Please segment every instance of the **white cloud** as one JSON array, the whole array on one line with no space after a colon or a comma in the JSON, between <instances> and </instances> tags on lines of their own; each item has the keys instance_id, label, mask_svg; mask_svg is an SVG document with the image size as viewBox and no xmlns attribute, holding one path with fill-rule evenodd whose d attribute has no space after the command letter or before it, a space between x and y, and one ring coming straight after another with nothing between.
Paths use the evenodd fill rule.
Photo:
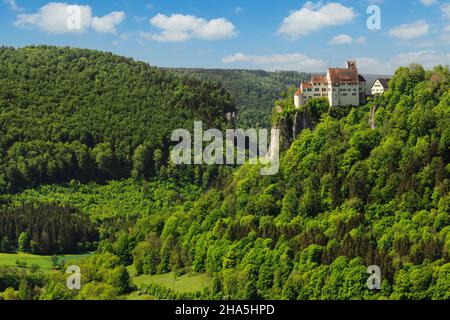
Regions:
<instances>
[{"instance_id":1,"label":"white cloud","mask_svg":"<svg viewBox=\"0 0 450 320\"><path fill-rule=\"evenodd\" d=\"M116 28L125 18L124 12L114 12L102 17L96 17L92 15L92 8L88 5L70 5L66 3L56 3L52 2L45 5L39 9L36 13L26 14L19 14L14 24L19 27L35 27L52 34L79 33L85 32L92 27L95 31L105 33L116 33Z\"/></svg>"},{"instance_id":2,"label":"white cloud","mask_svg":"<svg viewBox=\"0 0 450 320\"><path fill-rule=\"evenodd\" d=\"M426 6L430 6L438 2L436 1L438 0L420 0L421 3Z\"/></svg>"},{"instance_id":3,"label":"white cloud","mask_svg":"<svg viewBox=\"0 0 450 320\"><path fill-rule=\"evenodd\" d=\"M247 55L243 53L237 53L232 55L227 56L222 59L222 62L226 64L247 63L251 64L256 67L269 70L295 70L311 72L316 71L320 71L326 68L326 63L322 60L311 58L301 53L266 55Z\"/></svg>"},{"instance_id":4,"label":"white cloud","mask_svg":"<svg viewBox=\"0 0 450 320\"><path fill-rule=\"evenodd\" d=\"M327 27L343 25L352 22L356 15L355 11L351 8L346 7L339 3L332 2L325 5L323 5L321 1L316 4L308 0L300 10L292 12L289 16L285 17L283 22L278 30L278 34L287 36L290 38L295 39L306 36L323 28Z\"/></svg>"},{"instance_id":5,"label":"white cloud","mask_svg":"<svg viewBox=\"0 0 450 320\"><path fill-rule=\"evenodd\" d=\"M447 32L445 33L450 32L450 25L447 26L443 28L443 32Z\"/></svg>"},{"instance_id":6,"label":"white cloud","mask_svg":"<svg viewBox=\"0 0 450 320\"><path fill-rule=\"evenodd\" d=\"M445 3L447 4L444 4L441 8L445 18L446 18L450 19L450 3Z\"/></svg>"},{"instance_id":7,"label":"white cloud","mask_svg":"<svg viewBox=\"0 0 450 320\"><path fill-rule=\"evenodd\" d=\"M361 37L354 39L350 36L346 34L341 34L332 38L329 44L336 45L349 44L353 43L360 44L364 44L366 43L366 39L365 37Z\"/></svg>"},{"instance_id":8,"label":"white cloud","mask_svg":"<svg viewBox=\"0 0 450 320\"><path fill-rule=\"evenodd\" d=\"M37 13L27 14L19 14L15 23L16 26L25 27L36 27L49 33L59 34L68 33L77 33L86 31L92 23L92 15L90 6L71 6L65 3L50 3L40 8ZM77 28L71 28L68 22L74 11L71 9L78 10L79 24Z\"/></svg>"},{"instance_id":9,"label":"white cloud","mask_svg":"<svg viewBox=\"0 0 450 320\"><path fill-rule=\"evenodd\" d=\"M193 38L208 40L214 40L230 38L238 34L234 25L226 19L222 18L210 20L210 21L190 15L175 14L168 16L162 14L158 14L150 20L150 24L162 30L159 34L141 33L144 39L153 40L164 42L177 42L189 40Z\"/></svg>"},{"instance_id":10,"label":"white cloud","mask_svg":"<svg viewBox=\"0 0 450 320\"><path fill-rule=\"evenodd\" d=\"M101 33L111 33L115 34L117 32L116 27L122 23L125 19L125 13L123 12L118 12L116 11L102 17L94 17L92 23L92 28L98 32Z\"/></svg>"},{"instance_id":11,"label":"white cloud","mask_svg":"<svg viewBox=\"0 0 450 320\"><path fill-rule=\"evenodd\" d=\"M242 7L235 7L234 12L237 14L242 13L244 10L244 8Z\"/></svg>"},{"instance_id":12,"label":"white cloud","mask_svg":"<svg viewBox=\"0 0 450 320\"><path fill-rule=\"evenodd\" d=\"M413 63L418 63L422 65L427 69L430 69L439 64L444 65L450 64L450 53L437 52L432 50L422 50L422 51L403 53L397 55L388 60L382 61L381 60L367 57L354 58L357 60L359 70L364 73L379 74L384 74L393 73L399 66L407 66Z\"/></svg>"},{"instance_id":13,"label":"white cloud","mask_svg":"<svg viewBox=\"0 0 450 320\"><path fill-rule=\"evenodd\" d=\"M329 43L332 44L348 44L353 42L353 38L350 36L345 34L341 34L334 37L332 39Z\"/></svg>"},{"instance_id":14,"label":"white cloud","mask_svg":"<svg viewBox=\"0 0 450 320\"><path fill-rule=\"evenodd\" d=\"M358 57L354 59L357 61L358 70L362 73L375 74L387 74L391 72L391 71L387 63L374 58L366 57Z\"/></svg>"},{"instance_id":15,"label":"white cloud","mask_svg":"<svg viewBox=\"0 0 450 320\"><path fill-rule=\"evenodd\" d=\"M411 24L404 24L400 26L394 28L389 31L389 34L400 39L405 40L411 40L428 34L430 29L430 27L426 21L424 20L419 20Z\"/></svg>"},{"instance_id":16,"label":"white cloud","mask_svg":"<svg viewBox=\"0 0 450 320\"><path fill-rule=\"evenodd\" d=\"M413 63L417 63L421 64L426 68L431 68L439 64L450 64L450 54L446 53L438 52L430 50L423 50L423 51L404 53L398 55L391 59L391 63L395 66L407 65Z\"/></svg>"},{"instance_id":17,"label":"white cloud","mask_svg":"<svg viewBox=\"0 0 450 320\"><path fill-rule=\"evenodd\" d=\"M21 7L17 5L16 0L4 0L4 2L10 9L14 11L19 12L23 11L23 7L22 9Z\"/></svg>"},{"instance_id":18,"label":"white cloud","mask_svg":"<svg viewBox=\"0 0 450 320\"><path fill-rule=\"evenodd\" d=\"M268 70L295 70L309 72L323 72L327 67L327 62L320 60L311 58L306 55L300 53L269 55L249 55L242 53L238 53L224 57L221 61L225 64L236 64L240 66L248 66L260 68ZM401 53L389 59L382 60L370 57L357 57L353 59L357 61L358 68L361 73L372 74L393 74L397 68L401 66L407 66L413 63L418 63L424 66L425 68L430 69L439 64L445 65L450 63L450 54L431 50L424 50L415 52Z\"/></svg>"},{"instance_id":19,"label":"white cloud","mask_svg":"<svg viewBox=\"0 0 450 320\"><path fill-rule=\"evenodd\" d=\"M222 62L227 64L229 63L244 62L251 61L252 59L252 57L242 53L238 53L231 55L227 56L222 59Z\"/></svg>"}]
</instances>

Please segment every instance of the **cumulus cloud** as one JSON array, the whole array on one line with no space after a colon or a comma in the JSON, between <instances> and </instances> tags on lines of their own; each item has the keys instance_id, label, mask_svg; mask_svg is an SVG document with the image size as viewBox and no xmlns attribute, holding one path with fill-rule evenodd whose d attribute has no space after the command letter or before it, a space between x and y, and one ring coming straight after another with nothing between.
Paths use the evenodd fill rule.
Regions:
<instances>
[{"instance_id":1,"label":"cumulus cloud","mask_svg":"<svg viewBox=\"0 0 450 320\"><path fill-rule=\"evenodd\" d=\"M423 50L423 51L404 53L398 55L391 59L391 63L395 66L407 65L413 63L417 63L421 64L426 68L432 68L439 64L450 64L450 54L446 53L438 52L431 50Z\"/></svg>"},{"instance_id":2,"label":"cumulus cloud","mask_svg":"<svg viewBox=\"0 0 450 320\"><path fill-rule=\"evenodd\" d=\"M332 44L348 44L353 42L353 38L350 36L345 34L341 34L334 37L332 39L329 43Z\"/></svg>"},{"instance_id":3,"label":"cumulus cloud","mask_svg":"<svg viewBox=\"0 0 450 320\"><path fill-rule=\"evenodd\" d=\"M364 57L355 58L357 61L359 70L364 73L383 74L393 73L399 66L406 66L414 63L418 63L424 66L425 68L430 69L437 65L441 64L443 65L450 64L450 53L438 52L431 50L416 51L418 52L401 53L387 60L383 61L374 58Z\"/></svg>"},{"instance_id":4,"label":"cumulus cloud","mask_svg":"<svg viewBox=\"0 0 450 320\"><path fill-rule=\"evenodd\" d=\"M164 42L179 42L189 40L195 38L205 40L216 40L230 38L237 35L236 27L230 22L227 19L221 18L209 20L190 15L174 14L170 16L167 16L163 14L159 14L150 19L150 24L161 30L158 34L145 33L141 33L144 39L153 40Z\"/></svg>"},{"instance_id":5,"label":"cumulus cloud","mask_svg":"<svg viewBox=\"0 0 450 320\"><path fill-rule=\"evenodd\" d=\"M102 17L94 17L92 21L92 28L98 32L101 33L115 33L117 32L116 27L122 23L125 19L125 13L116 11Z\"/></svg>"},{"instance_id":6,"label":"cumulus cloud","mask_svg":"<svg viewBox=\"0 0 450 320\"><path fill-rule=\"evenodd\" d=\"M321 1L316 4L308 0L300 10L292 12L289 16L285 17L284 20L278 30L278 34L286 36L290 38L295 39L309 35L323 28L342 25L352 22L356 16L356 12L352 8L346 7L342 4L333 2L323 5Z\"/></svg>"},{"instance_id":7,"label":"cumulus cloud","mask_svg":"<svg viewBox=\"0 0 450 320\"><path fill-rule=\"evenodd\" d=\"M404 24L400 26L394 28L389 31L389 34L400 39L405 40L411 40L428 34L430 29L430 27L426 21L424 20L419 20L411 24Z\"/></svg>"},{"instance_id":8,"label":"cumulus cloud","mask_svg":"<svg viewBox=\"0 0 450 320\"><path fill-rule=\"evenodd\" d=\"M421 3L426 6L430 6L438 2L436 1L438 0L420 0Z\"/></svg>"},{"instance_id":9,"label":"cumulus cloud","mask_svg":"<svg viewBox=\"0 0 450 320\"><path fill-rule=\"evenodd\" d=\"M334 37L330 40L329 44L334 45L338 45L355 43L358 44L364 44L366 43L366 39L365 37L361 37L354 39L350 36L346 34L341 34Z\"/></svg>"},{"instance_id":10,"label":"cumulus cloud","mask_svg":"<svg viewBox=\"0 0 450 320\"><path fill-rule=\"evenodd\" d=\"M48 3L39 9L36 13L26 14L19 14L15 22L15 26L22 27L37 28L52 34L79 33L85 32L91 28L98 32L105 33L116 33L116 28L125 18L125 13L121 12L114 12L102 17L96 17L92 15L92 8L88 5L70 5L66 3Z\"/></svg>"},{"instance_id":11,"label":"cumulus cloud","mask_svg":"<svg viewBox=\"0 0 450 320\"><path fill-rule=\"evenodd\" d=\"M235 53L235 54L227 56L222 59L222 62L226 64L248 63L259 68L270 70L296 70L313 72L322 70L326 68L326 63L322 60L311 58L304 54L300 53L265 55L249 55L242 53Z\"/></svg>"},{"instance_id":12,"label":"cumulus cloud","mask_svg":"<svg viewBox=\"0 0 450 320\"><path fill-rule=\"evenodd\" d=\"M353 59L357 61L358 70L362 73L375 74L387 74L391 72L392 71L389 67L386 62L383 62L375 58L367 57L356 57L358 58Z\"/></svg>"}]
</instances>

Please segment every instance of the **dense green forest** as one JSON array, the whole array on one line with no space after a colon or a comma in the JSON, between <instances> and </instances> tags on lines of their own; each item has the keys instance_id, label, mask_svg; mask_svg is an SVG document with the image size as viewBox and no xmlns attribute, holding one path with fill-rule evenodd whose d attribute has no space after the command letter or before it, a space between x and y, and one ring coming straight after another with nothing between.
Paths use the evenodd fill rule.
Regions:
<instances>
[{"instance_id":1,"label":"dense green forest","mask_svg":"<svg viewBox=\"0 0 450 320\"><path fill-rule=\"evenodd\" d=\"M217 84L180 76L152 67L147 64L111 54L88 50L40 46L17 49L0 47L0 193L17 191L43 183L55 183L77 179L81 181L127 178L131 176L147 178L159 174L162 166L168 163L171 132L178 128L192 128L194 120L202 120L209 128L225 128L233 125L227 116L235 112L234 104L229 93Z\"/></svg>"},{"instance_id":2,"label":"dense green forest","mask_svg":"<svg viewBox=\"0 0 450 320\"><path fill-rule=\"evenodd\" d=\"M88 251L93 249L92 242L97 241L98 237L97 231L87 216L78 214L73 208L66 206L62 206L50 203L29 203L22 206L9 208L0 210L0 252L26 252L44 254L82 252Z\"/></svg>"},{"instance_id":3,"label":"dense green forest","mask_svg":"<svg viewBox=\"0 0 450 320\"><path fill-rule=\"evenodd\" d=\"M139 272L162 272L173 270L208 272L214 275L214 284L209 296L214 298L339 299L367 298L416 299L450 299L450 151L450 73L448 67L438 67L428 72L418 65L407 68L400 68L390 83L390 91L364 107L354 109L345 117L339 120L325 114L314 130L304 130L283 156L280 175L272 177L260 177L258 167L243 166L233 174L226 188L209 190L190 209L177 212L168 219L160 235L146 235L146 240L134 249L134 264ZM382 289L378 292L369 291L366 286L368 265L380 265L383 278ZM374 130L368 123L372 107L377 107ZM137 239L145 235L136 232Z\"/></svg>"},{"instance_id":4,"label":"dense green forest","mask_svg":"<svg viewBox=\"0 0 450 320\"><path fill-rule=\"evenodd\" d=\"M98 64L93 71L105 64L114 71L126 61L137 68L170 79L168 86L187 82L205 90L209 102L202 106L210 111L183 109L193 117L169 120L180 115L171 109L158 115L163 122L154 121L155 109L147 115L149 128L139 123L131 124L127 117L138 120L134 112L126 113L128 93L124 94L123 108L111 109L81 104L77 113L77 101L73 96L71 113L55 112L56 106L68 96L57 91L28 99L25 93L13 95L6 89L8 81L2 80L1 97L17 104L0 103L2 129L9 138L2 138L3 189L0 198L7 226L12 211L23 217L47 204L56 213L48 215L48 223L57 226L59 214L68 211L81 219L88 216L98 235L95 254L80 263L83 285L80 291L66 289L65 269L45 273L37 268L0 267L0 297L4 299L121 299L136 289L159 299L411 299L450 299L450 72L448 67L437 66L434 70L426 71L419 65L399 68L390 82L390 91L359 108L327 109L321 100L311 102L303 110L293 110L291 93L285 93L285 99L276 103L285 109L273 117L274 124L290 127L289 119L301 113L310 123L285 145L281 156L280 173L274 176L261 176L258 165L245 165L238 168L177 168L159 157L147 164L140 155L152 130L167 132L169 124L190 124L200 113L220 127L231 125L225 121L225 114L233 109L231 98L220 86L177 76L122 58L90 51L44 47L2 51L19 70L24 58L49 50L49 59L63 60L66 54L93 55ZM79 177L76 165L59 178L48 173L56 159L50 151L44 158L39 153L47 142L52 152L58 143L84 145L89 158L98 154L98 145L107 143L116 150L130 150L122 157L115 150L113 159L124 161L125 166L106 165L103 148L90 176ZM130 277L137 275L169 274L209 274L213 284L200 292L181 294L155 284L136 287ZM382 290L371 291L366 287L367 269L371 265L378 265L382 272ZM32 232L33 228L13 233L19 249ZM109 110L109 116L99 119L86 117L90 107L102 116L102 110ZM83 140L71 128L92 133L93 143ZM25 73L14 87L18 90L34 91L20 83L33 76ZM108 82L96 88L106 95L111 94ZM202 99L201 93L188 91L186 99ZM21 172L21 180L12 180L11 172ZM28 107L36 99L44 109ZM59 130L46 130L56 123L61 120ZM149 150L158 155L154 149L165 145L156 143ZM29 129L15 119L33 124ZM34 145L34 149L23 149L22 144ZM374 110L374 129L369 121ZM144 169L152 168L152 175L146 175ZM131 144L121 149L123 139ZM68 131L67 141L59 135ZM127 168L126 173L120 173L118 168ZM36 71L35 77L47 77ZM16 187L16 181L25 181Z\"/></svg>"},{"instance_id":5,"label":"dense green forest","mask_svg":"<svg viewBox=\"0 0 450 320\"><path fill-rule=\"evenodd\" d=\"M240 128L265 128L269 129L271 125L270 115L274 102L284 95L287 89L292 86L299 86L300 82L310 80L312 74L292 71L282 71L272 72L260 70L235 70L213 69L168 69L180 74L185 75L206 81L211 81L219 83L232 95L235 101L238 114L238 124Z\"/></svg>"}]
</instances>

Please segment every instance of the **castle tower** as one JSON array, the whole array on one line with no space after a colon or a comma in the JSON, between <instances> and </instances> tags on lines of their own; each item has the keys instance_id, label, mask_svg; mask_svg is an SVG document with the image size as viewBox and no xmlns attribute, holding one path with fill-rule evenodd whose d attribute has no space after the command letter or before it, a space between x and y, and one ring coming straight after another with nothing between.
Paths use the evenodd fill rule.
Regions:
<instances>
[{"instance_id":1,"label":"castle tower","mask_svg":"<svg viewBox=\"0 0 450 320\"><path fill-rule=\"evenodd\" d=\"M357 70L356 61L352 60L348 61L347 62L347 68L353 70Z\"/></svg>"}]
</instances>

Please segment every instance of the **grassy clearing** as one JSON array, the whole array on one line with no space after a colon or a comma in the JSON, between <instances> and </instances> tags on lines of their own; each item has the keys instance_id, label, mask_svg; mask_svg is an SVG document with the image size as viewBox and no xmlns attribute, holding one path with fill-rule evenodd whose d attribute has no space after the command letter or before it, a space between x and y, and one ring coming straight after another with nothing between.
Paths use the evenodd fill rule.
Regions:
<instances>
[{"instance_id":1,"label":"grassy clearing","mask_svg":"<svg viewBox=\"0 0 450 320\"><path fill-rule=\"evenodd\" d=\"M34 264L40 266L41 270L48 271L52 268L51 256L41 256L23 253L11 254L0 253L0 266L16 266L16 261L25 262L27 263L27 268ZM88 254L72 255L66 255L61 257L60 260L62 259L69 263L74 263L88 257L93 254L89 253Z\"/></svg>"},{"instance_id":2,"label":"grassy clearing","mask_svg":"<svg viewBox=\"0 0 450 320\"><path fill-rule=\"evenodd\" d=\"M156 275L149 275L133 276L132 279L134 284L138 287L154 283L168 288L178 293L192 293L202 291L203 289L212 285L212 279L206 274L190 274L184 275L180 277L175 277L175 273L171 273ZM134 272L134 269L132 267L128 269L132 276Z\"/></svg>"},{"instance_id":3,"label":"grassy clearing","mask_svg":"<svg viewBox=\"0 0 450 320\"><path fill-rule=\"evenodd\" d=\"M136 301L143 301L158 300L154 297L149 295L140 295L140 293L138 292L134 292L130 294L126 297L127 300Z\"/></svg>"}]
</instances>

